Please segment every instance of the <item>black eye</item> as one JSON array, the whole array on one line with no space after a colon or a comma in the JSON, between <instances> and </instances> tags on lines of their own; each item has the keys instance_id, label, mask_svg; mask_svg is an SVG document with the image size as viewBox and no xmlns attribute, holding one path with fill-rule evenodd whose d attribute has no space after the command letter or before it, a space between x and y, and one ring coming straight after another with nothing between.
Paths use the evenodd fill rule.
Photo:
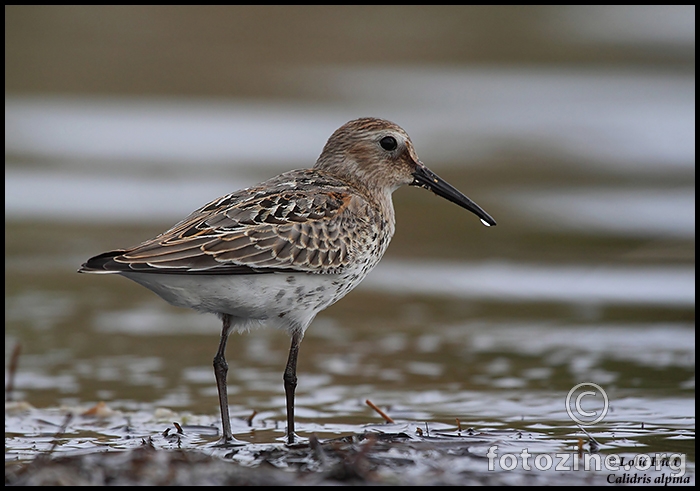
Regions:
<instances>
[{"instance_id":1,"label":"black eye","mask_svg":"<svg viewBox=\"0 0 700 491\"><path fill-rule=\"evenodd\" d=\"M380 144L382 148L388 151L392 151L396 149L398 145L396 140L394 137L388 136L386 137L385 137L380 140Z\"/></svg>"}]
</instances>

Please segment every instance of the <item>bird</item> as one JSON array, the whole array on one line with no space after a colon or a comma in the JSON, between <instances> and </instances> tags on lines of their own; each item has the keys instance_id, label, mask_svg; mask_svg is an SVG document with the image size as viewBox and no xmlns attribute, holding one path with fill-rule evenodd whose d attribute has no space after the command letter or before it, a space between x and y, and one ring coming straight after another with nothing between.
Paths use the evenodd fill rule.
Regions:
<instances>
[{"instance_id":1,"label":"bird","mask_svg":"<svg viewBox=\"0 0 700 491\"><path fill-rule=\"evenodd\" d=\"M243 332L262 324L282 329L291 336L291 344L283 377L286 400L286 444L291 445L297 441L294 416L297 362L301 342L305 332L318 313L336 302L357 286L378 263L383 256L395 231L395 216L391 193L403 185L425 188L475 214L485 226L496 226L495 220L473 201L433 172L420 161L406 131L392 121L371 117L350 120L333 132L312 168L288 171L261 183L220 197L206 204L163 233L136 246L109 251L90 258L79 268L78 273L119 274L151 290L170 304L217 315L222 323L219 345L213 361L222 425L221 445L245 444L234 438L231 429L227 390L228 366L225 353L228 338L232 331Z\"/></svg>"}]
</instances>

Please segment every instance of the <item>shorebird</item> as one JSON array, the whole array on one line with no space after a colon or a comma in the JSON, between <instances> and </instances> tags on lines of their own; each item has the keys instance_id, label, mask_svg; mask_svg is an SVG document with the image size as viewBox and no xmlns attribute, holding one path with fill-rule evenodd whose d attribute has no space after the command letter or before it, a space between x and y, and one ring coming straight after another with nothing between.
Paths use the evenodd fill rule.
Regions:
<instances>
[{"instance_id":1,"label":"shorebird","mask_svg":"<svg viewBox=\"0 0 700 491\"><path fill-rule=\"evenodd\" d=\"M283 379L286 398L288 444L295 443L294 414L297 358L304 333L318 313L337 301L358 285L382 258L395 231L395 218L391 193L403 185L422 187L476 214L486 226L497 224L482 208L427 168L418 158L408 134L399 126L389 121L373 118L362 118L345 123L330 136L313 168L289 171L257 185L218 198L200 208L165 232L134 247L106 252L89 259L79 268L80 273L119 274L148 288L172 305L217 314L223 323L219 345L213 363L222 421L222 445L239 443L232 434L228 408L226 346L231 331L244 331L255 325L265 324L286 330L292 339Z\"/></svg>"}]
</instances>

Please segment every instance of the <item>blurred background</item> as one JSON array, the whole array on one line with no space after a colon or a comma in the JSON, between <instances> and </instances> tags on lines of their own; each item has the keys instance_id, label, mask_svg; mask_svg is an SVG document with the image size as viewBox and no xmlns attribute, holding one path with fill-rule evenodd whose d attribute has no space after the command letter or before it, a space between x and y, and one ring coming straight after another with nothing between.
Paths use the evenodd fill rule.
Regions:
<instances>
[{"instance_id":1,"label":"blurred background","mask_svg":"<svg viewBox=\"0 0 700 491\"><path fill-rule=\"evenodd\" d=\"M162 407L195 414L218 426L218 408L211 364L220 328L218 319L171 307L147 290L123 278L82 276L74 272L88 257L153 237L211 199L294 168L312 166L330 133L348 120L369 115L392 120L408 131L423 162L494 216L499 226L485 229L473 215L418 188L404 188L394 194L398 230L383 261L358 289L317 317L301 346L297 407L300 433L342 431L378 418L363 402L368 397L400 419L453 423L455 416L478 427L516 427L558 436L562 446L578 432L564 410L565 394L576 383L591 382L604 386L615 408L596 435L602 442L614 441L621 427L643 427L620 444L694 453L695 395L695 6L600 7L378 7L85 7L5 6L5 361L16 344L22 345L14 396L40 408L108 403L114 409L137 411ZM261 330L232 338L228 350L232 415L242 418L257 410L259 424L274 429L241 438L277 439L283 432L284 406L282 375L289 341L285 333ZM19 437L32 429L12 428Z\"/></svg>"}]
</instances>

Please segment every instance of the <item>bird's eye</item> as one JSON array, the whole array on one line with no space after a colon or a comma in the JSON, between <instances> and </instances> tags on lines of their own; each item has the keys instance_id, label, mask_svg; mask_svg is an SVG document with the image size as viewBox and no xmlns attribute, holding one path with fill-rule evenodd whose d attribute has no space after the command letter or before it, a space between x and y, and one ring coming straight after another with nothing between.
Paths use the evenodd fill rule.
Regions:
<instances>
[{"instance_id":1,"label":"bird's eye","mask_svg":"<svg viewBox=\"0 0 700 491\"><path fill-rule=\"evenodd\" d=\"M396 140L395 138L390 136L387 136L383 138L379 142L382 148L388 151L392 151L396 149L398 145Z\"/></svg>"}]
</instances>

